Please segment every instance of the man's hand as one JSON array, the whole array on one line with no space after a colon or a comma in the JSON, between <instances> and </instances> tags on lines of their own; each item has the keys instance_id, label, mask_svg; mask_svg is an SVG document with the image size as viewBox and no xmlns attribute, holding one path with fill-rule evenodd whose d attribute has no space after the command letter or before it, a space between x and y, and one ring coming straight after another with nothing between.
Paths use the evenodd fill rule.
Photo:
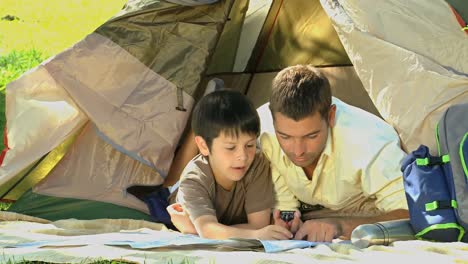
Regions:
<instances>
[{"instance_id":1,"label":"man's hand","mask_svg":"<svg viewBox=\"0 0 468 264\"><path fill-rule=\"evenodd\" d=\"M308 241L315 242L331 242L335 238L341 236L342 232L342 228L340 222L336 220L332 219L312 219L314 220L309 220L303 223L302 225L296 233L294 239L297 240L303 240L307 239Z\"/></svg>"},{"instance_id":2,"label":"man's hand","mask_svg":"<svg viewBox=\"0 0 468 264\"><path fill-rule=\"evenodd\" d=\"M277 225L269 225L267 226L262 228L255 231L256 233L255 235L257 239L264 240L287 240L292 238L293 234L287 229L281 226Z\"/></svg>"},{"instance_id":3,"label":"man's hand","mask_svg":"<svg viewBox=\"0 0 468 264\"><path fill-rule=\"evenodd\" d=\"M297 232L301 226L302 224L301 217L301 213L297 210L295 211L293 220L286 222L280 218L280 211L275 209L273 213L273 217L274 225L280 226L285 228L289 230L293 234Z\"/></svg>"}]
</instances>

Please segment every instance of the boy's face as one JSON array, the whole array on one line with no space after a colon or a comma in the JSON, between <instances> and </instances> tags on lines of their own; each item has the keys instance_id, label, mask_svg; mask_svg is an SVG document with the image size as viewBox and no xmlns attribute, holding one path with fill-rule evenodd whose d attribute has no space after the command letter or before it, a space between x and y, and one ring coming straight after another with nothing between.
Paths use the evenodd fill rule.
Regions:
<instances>
[{"instance_id":1,"label":"boy's face","mask_svg":"<svg viewBox=\"0 0 468 264\"><path fill-rule=\"evenodd\" d=\"M228 135L222 131L219 136L213 139L211 149L205 148L206 149L200 148L201 153L208 157L212 171L218 184L227 190L231 189L235 182L241 180L245 175L245 174L250 167L254 159L256 151L256 136L243 133L240 133L238 137Z\"/></svg>"},{"instance_id":2,"label":"boy's face","mask_svg":"<svg viewBox=\"0 0 468 264\"><path fill-rule=\"evenodd\" d=\"M329 124L334 125L335 109L333 106L328 117L329 122L321 117L319 111L309 116L298 121L296 121L278 112L274 114L274 125L277 138L282 149L287 156L295 165L303 168L314 167L326 145L328 134Z\"/></svg>"}]
</instances>

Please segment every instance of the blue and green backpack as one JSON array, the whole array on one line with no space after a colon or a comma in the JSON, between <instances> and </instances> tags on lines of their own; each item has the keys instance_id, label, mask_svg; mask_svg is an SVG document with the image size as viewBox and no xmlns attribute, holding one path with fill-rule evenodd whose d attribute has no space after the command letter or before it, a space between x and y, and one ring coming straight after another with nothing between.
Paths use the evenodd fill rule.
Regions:
<instances>
[{"instance_id":1,"label":"blue and green backpack","mask_svg":"<svg viewBox=\"0 0 468 264\"><path fill-rule=\"evenodd\" d=\"M438 150L438 156L431 155L427 146L423 145L408 155L403 161L401 169L403 173L405 190L409 211L411 224L418 239L448 242L459 241L468 242L468 235L464 235L468 228L468 103L451 106L445 111L436 128L436 135Z\"/></svg>"}]
</instances>

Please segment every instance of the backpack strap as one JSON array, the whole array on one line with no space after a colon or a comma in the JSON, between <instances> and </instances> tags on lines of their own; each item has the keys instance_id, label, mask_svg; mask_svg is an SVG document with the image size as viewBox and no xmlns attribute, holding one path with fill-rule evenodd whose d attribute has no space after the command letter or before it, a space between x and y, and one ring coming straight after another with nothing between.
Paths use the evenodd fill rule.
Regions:
<instances>
[{"instance_id":1,"label":"backpack strap","mask_svg":"<svg viewBox=\"0 0 468 264\"><path fill-rule=\"evenodd\" d=\"M445 200L443 201L433 201L425 204L425 211L431 211L441 209L447 209L452 208L457 209L458 207L458 205L457 201L453 200Z\"/></svg>"},{"instance_id":2,"label":"backpack strap","mask_svg":"<svg viewBox=\"0 0 468 264\"><path fill-rule=\"evenodd\" d=\"M463 237L465 234L465 230L461 226L456 223L448 223L444 224L436 224L429 226L416 234L415 235L416 238L419 239L424 239L423 236L427 233L434 230L453 229L457 229L459 232L457 239L457 241L461 241Z\"/></svg>"},{"instance_id":3,"label":"backpack strap","mask_svg":"<svg viewBox=\"0 0 468 264\"><path fill-rule=\"evenodd\" d=\"M433 156L422 158L417 158L416 161L416 165L421 166L428 166L441 165L450 162L450 158L448 154L438 157L431 157Z\"/></svg>"}]
</instances>

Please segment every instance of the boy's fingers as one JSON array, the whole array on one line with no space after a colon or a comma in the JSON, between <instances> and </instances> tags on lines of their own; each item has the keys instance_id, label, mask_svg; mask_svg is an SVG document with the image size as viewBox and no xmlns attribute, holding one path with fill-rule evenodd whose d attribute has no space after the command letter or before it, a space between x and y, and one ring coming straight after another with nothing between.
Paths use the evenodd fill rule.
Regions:
<instances>
[{"instance_id":1,"label":"boy's fingers","mask_svg":"<svg viewBox=\"0 0 468 264\"><path fill-rule=\"evenodd\" d=\"M285 227L283 228L289 229L289 223L281 219L280 215L280 211L275 209L273 213L274 224L280 226Z\"/></svg>"},{"instance_id":2,"label":"boy's fingers","mask_svg":"<svg viewBox=\"0 0 468 264\"><path fill-rule=\"evenodd\" d=\"M325 236L324 241L329 242L331 242L333 239L335 235L335 234L331 232L329 233L325 233Z\"/></svg>"},{"instance_id":3,"label":"boy's fingers","mask_svg":"<svg viewBox=\"0 0 468 264\"><path fill-rule=\"evenodd\" d=\"M300 214L296 213L295 214L294 219L291 221L290 226L290 230L294 233L295 233L300 229L301 223Z\"/></svg>"},{"instance_id":4,"label":"boy's fingers","mask_svg":"<svg viewBox=\"0 0 468 264\"><path fill-rule=\"evenodd\" d=\"M273 211L273 217L276 223L277 220L281 220L280 215L280 211L276 209Z\"/></svg>"},{"instance_id":5,"label":"boy's fingers","mask_svg":"<svg viewBox=\"0 0 468 264\"><path fill-rule=\"evenodd\" d=\"M287 229L281 226L277 226L277 232L281 234L284 238L285 239L289 239L293 237L293 234Z\"/></svg>"}]
</instances>

